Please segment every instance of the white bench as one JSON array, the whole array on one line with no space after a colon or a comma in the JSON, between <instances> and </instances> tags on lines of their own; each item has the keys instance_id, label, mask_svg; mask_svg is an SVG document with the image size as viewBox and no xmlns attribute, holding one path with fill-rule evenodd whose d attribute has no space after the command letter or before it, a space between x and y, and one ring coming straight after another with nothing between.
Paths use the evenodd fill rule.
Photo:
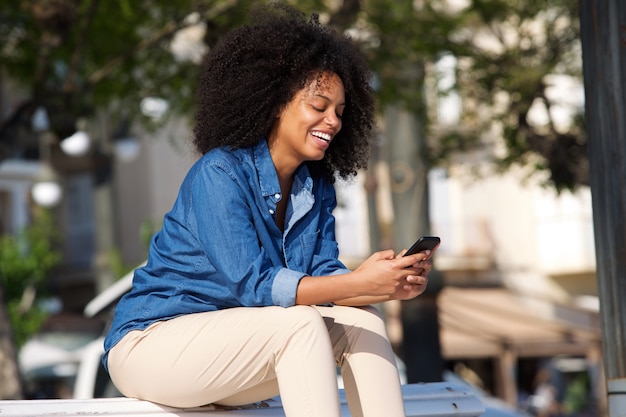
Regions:
<instances>
[{"instance_id":1,"label":"white bench","mask_svg":"<svg viewBox=\"0 0 626 417\"><path fill-rule=\"evenodd\" d=\"M169 407L129 398L108 398L83 400L74 399L42 400L24 400L0 401L0 417L83 417L87 416L128 417L231 417L239 416L256 417L270 416L279 417L284 415L279 398L234 409L226 409L211 405L202 407L182 409ZM484 405L469 388L442 382L423 384L410 384L402 386L407 417L465 417L480 416L484 411ZM341 394L342 416L351 416L342 389Z\"/></svg>"}]
</instances>

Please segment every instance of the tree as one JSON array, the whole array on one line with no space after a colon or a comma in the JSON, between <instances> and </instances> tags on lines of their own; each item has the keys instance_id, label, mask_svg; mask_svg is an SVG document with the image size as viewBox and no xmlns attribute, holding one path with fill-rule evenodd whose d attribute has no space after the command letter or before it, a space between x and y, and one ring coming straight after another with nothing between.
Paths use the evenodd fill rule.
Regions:
<instances>
[{"instance_id":1,"label":"tree","mask_svg":"<svg viewBox=\"0 0 626 417\"><path fill-rule=\"evenodd\" d=\"M582 100L582 82L577 5L573 0L538 0L523 2L512 0L474 0L461 7L453 8L448 1L404 2L374 0L366 2L360 24L369 35L372 65L379 77L379 96L381 103L400 103L415 112L429 112L426 119L429 139L427 160L432 165L449 163L452 155L475 149L486 150L501 172L514 165L528 167L531 174L539 172L547 173L547 183L559 190L570 189L589 184ZM440 76L435 65L440 58L452 56L456 61L454 82L438 95L459 94L463 103L459 122L453 126L441 126L436 116L438 94L428 94L430 84ZM574 103L563 103L557 87L563 81L570 82L568 93L581 100ZM571 120L562 121L565 111ZM494 135L501 144L494 143ZM407 71L414 74L407 78Z\"/></svg>"},{"instance_id":2,"label":"tree","mask_svg":"<svg viewBox=\"0 0 626 417\"><path fill-rule=\"evenodd\" d=\"M14 330L15 341L18 347L22 346L30 336L38 331L46 316L45 311L37 304L42 295L46 295L47 278L52 270L61 261L61 255L57 248L60 238L59 232L56 228L51 213L39 207L35 214L33 223L14 236L8 235L0 236L0 282L10 321Z\"/></svg>"},{"instance_id":3,"label":"tree","mask_svg":"<svg viewBox=\"0 0 626 417\"><path fill-rule=\"evenodd\" d=\"M37 332L45 319L46 313L38 304L46 285L46 280L51 270L60 261L60 254L56 251L55 246L58 236L50 213L40 209L35 217L35 222L15 236L0 236L0 301L0 328L3 336L0 340L0 399L21 399L21 384L15 359L16 351L30 336Z\"/></svg>"},{"instance_id":4,"label":"tree","mask_svg":"<svg viewBox=\"0 0 626 417\"><path fill-rule=\"evenodd\" d=\"M515 165L529 168L529 174L546 173L546 183L559 191L589 184L582 92L582 75L579 40L579 27L576 2L572 0L539 0L522 2L509 0L477 0L459 14L455 29L450 33L449 52L457 58L456 84L452 88L457 91L464 103L459 124L461 128L448 128L437 132L431 151L435 161L444 161L451 152L466 151L474 145L487 146L492 159L501 171ZM572 103L564 101L568 96L579 100ZM559 87L564 81L570 83L565 87ZM505 146L497 152L499 142Z\"/></svg>"},{"instance_id":5,"label":"tree","mask_svg":"<svg viewBox=\"0 0 626 417\"><path fill-rule=\"evenodd\" d=\"M623 298L626 294L625 278L626 274L626 239L623 232L626 210L626 205L623 197L626 193L626 126L623 121L626 116L626 99L623 88L626 82L626 6L622 1L590 2L580 0L580 10L586 103L589 137L592 201L597 263L604 364L608 397L608 415L614 417L621 416L626 405L626 396L623 387L626 377L626 325Z\"/></svg>"},{"instance_id":6,"label":"tree","mask_svg":"<svg viewBox=\"0 0 626 417\"><path fill-rule=\"evenodd\" d=\"M12 335L12 329L4 303L0 303L0 332L2 332L2 337L0 337L0 400L15 400L23 398L23 390L21 384L21 380L17 363L16 350ZM0 287L0 296L3 296L2 291L2 287Z\"/></svg>"},{"instance_id":7,"label":"tree","mask_svg":"<svg viewBox=\"0 0 626 417\"><path fill-rule=\"evenodd\" d=\"M13 155L28 157L33 150L33 144L19 142L18 132L25 129L36 108L43 107L48 111L52 130L60 140L75 132L77 120L91 117L98 108L108 109L118 121L123 115L140 116L139 105L142 99L148 97L167 97L171 108L182 111L190 107L197 67L197 55L173 55L171 45L180 31L208 21L218 28L234 24L242 15L235 12L235 5L245 2L223 1L219 2L185 0L173 3L163 0L149 2L81 0L49 0L37 1L24 0L3 3L0 8L3 18L0 22L1 58L3 72L12 80L27 89L27 99L0 126L0 159Z\"/></svg>"},{"instance_id":8,"label":"tree","mask_svg":"<svg viewBox=\"0 0 626 417\"><path fill-rule=\"evenodd\" d=\"M390 162L392 189L404 189L395 193L394 208L396 223L393 239L395 247L404 247L414 237L429 231L428 216L420 222L411 221L427 210L427 182L424 173L432 166L459 162L457 156L470 151L482 153L481 164L489 157L498 173L515 166L527 167L529 175L544 175L547 184L559 191L588 184L586 144L582 114L582 102L572 109L571 121L559 124L554 110L563 106L552 92L554 79L581 80L576 3L570 0L549 1L475 0L456 8L446 1L401 2L381 0L371 0L365 3L355 24L360 29L370 54L370 60L377 76L378 98L382 109L390 107L406 112L413 130L399 135L388 135L387 152L393 158ZM443 285L435 271L431 275L432 292L402 305L405 359L410 382L434 380L441 369L441 354L438 350L437 290ZM443 110L459 113L449 124L438 115L440 99L455 94L460 97L461 108ZM452 82L443 80L438 64L450 57L455 63ZM391 121L388 134L398 129L403 118ZM392 150L399 146L406 152Z\"/></svg>"}]
</instances>

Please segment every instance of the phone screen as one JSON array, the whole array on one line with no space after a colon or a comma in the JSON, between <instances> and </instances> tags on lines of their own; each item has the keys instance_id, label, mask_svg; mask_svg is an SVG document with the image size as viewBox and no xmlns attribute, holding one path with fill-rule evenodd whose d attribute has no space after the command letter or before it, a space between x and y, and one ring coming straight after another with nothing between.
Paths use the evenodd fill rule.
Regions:
<instances>
[{"instance_id":1,"label":"phone screen","mask_svg":"<svg viewBox=\"0 0 626 417\"><path fill-rule=\"evenodd\" d=\"M406 256L421 252L425 250L430 250L431 252L428 258L430 258L438 247L441 241L439 237L433 236L421 236L408 250L404 256Z\"/></svg>"}]
</instances>

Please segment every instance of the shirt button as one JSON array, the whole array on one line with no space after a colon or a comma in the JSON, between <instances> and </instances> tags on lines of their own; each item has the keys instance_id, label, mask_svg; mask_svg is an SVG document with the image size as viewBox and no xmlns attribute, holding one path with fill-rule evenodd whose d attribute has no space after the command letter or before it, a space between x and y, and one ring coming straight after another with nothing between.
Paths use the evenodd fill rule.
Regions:
<instances>
[{"instance_id":1,"label":"shirt button","mask_svg":"<svg viewBox=\"0 0 626 417\"><path fill-rule=\"evenodd\" d=\"M276 199L280 199L281 198L281 194L280 193L276 193L275 196Z\"/></svg>"},{"instance_id":2,"label":"shirt button","mask_svg":"<svg viewBox=\"0 0 626 417\"><path fill-rule=\"evenodd\" d=\"M275 212L273 209L269 209L269 213L273 215Z\"/></svg>"}]
</instances>

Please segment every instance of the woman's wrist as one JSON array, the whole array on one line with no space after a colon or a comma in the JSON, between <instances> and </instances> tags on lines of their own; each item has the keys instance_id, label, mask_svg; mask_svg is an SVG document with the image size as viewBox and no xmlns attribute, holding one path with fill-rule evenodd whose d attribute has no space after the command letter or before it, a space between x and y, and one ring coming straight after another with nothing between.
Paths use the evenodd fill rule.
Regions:
<instances>
[{"instance_id":1,"label":"woman's wrist","mask_svg":"<svg viewBox=\"0 0 626 417\"><path fill-rule=\"evenodd\" d=\"M334 303L338 300L353 298L364 295L359 291L358 278L358 273L355 277L355 271L344 274L325 276L307 276L302 278L299 283L296 294L296 304L309 305L313 305L329 303Z\"/></svg>"}]
</instances>

